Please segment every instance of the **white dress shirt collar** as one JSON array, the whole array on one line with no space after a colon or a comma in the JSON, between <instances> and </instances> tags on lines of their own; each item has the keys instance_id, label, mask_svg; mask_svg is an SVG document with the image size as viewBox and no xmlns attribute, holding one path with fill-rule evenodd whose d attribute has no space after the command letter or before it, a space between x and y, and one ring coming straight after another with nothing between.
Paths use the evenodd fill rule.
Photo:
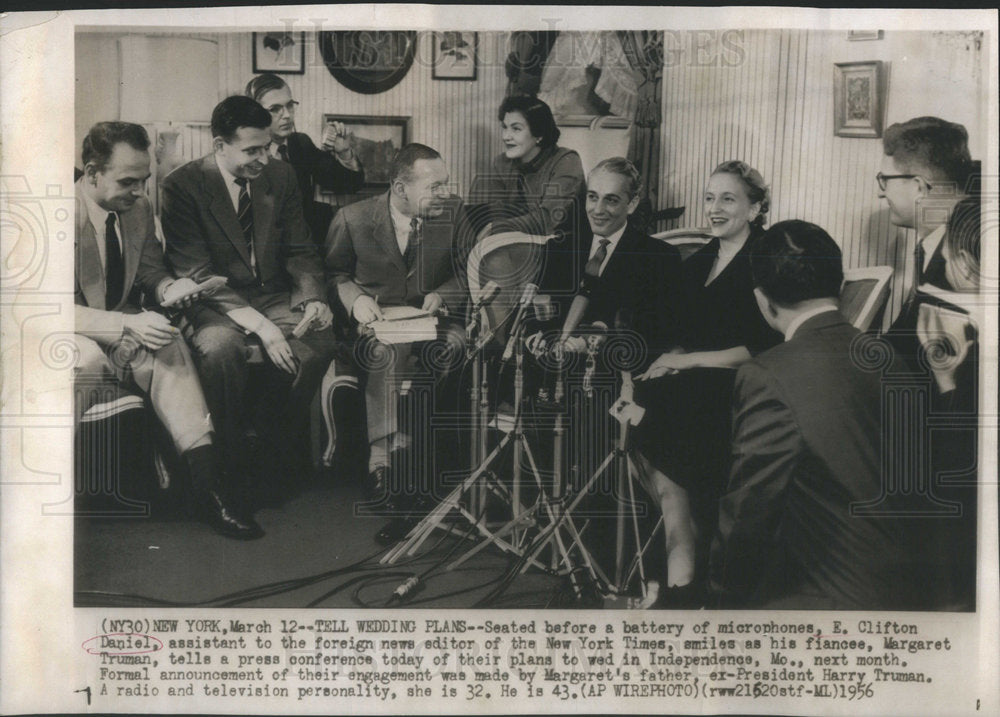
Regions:
<instances>
[{"instance_id":1,"label":"white dress shirt collar","mask_svg":"<svg viewBox=\"0 0 1000 717\"><path fill-rule=\"evenodd\" d=\"M409 239L411 228L412 217L408 217L396 208L390 198L389 203L390 215L393 223L397 244L401 254L405 254ZM422 220L418 216L417 220L419 229L422 223Z\"/></svg>"},{"instance_id":2,"label":"white dress shirt collar","mask_svg":"<svg viewBox=\"0 0 1000 717\"><path fill-rule=\"evenodd\" d=\"M98 205L88 194L85 189L81 191L87 211L88 218L93 227L97 244L102 267L106 267L106 250L105 243L107 218L109 214L114 214L120 250L122 239L121 223L117 213L107 211Z\"/></svg>"},{"instance_id":3,"label":"white dress shirt collar","mask_svg":"<svg viewBox=\"0 0 1000 717\"><path fill-rule=\"evenodd\" d=\"M919 240L924 250L923 265L920 269L922 272L926 270L933 256L944 237L946 232L946 225L941 225L934 230L921 240Z\"/></svg>"},{"instance_id":4,"label":"white dress shirt collar","mask_svg":"<svg viewBox=\"0 0 1000 717\"><path fill-rule=\"evenodd\" d=\"M239 202L240 187L236 182L236 177L223 166L216 155L216 163L219 169L225 183L230 196L234 211L238 212ZM249 180L247 186L248 194L252 197Z\"/></svg>"}]
</instances>

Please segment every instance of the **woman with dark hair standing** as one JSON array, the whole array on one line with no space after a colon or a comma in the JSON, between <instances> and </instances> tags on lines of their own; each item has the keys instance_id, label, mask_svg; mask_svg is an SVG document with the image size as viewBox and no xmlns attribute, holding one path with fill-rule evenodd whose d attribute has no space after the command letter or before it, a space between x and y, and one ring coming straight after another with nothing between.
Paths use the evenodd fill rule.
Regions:
<instances>
[{"instance_id":1,"label":"woman with dark hair standing","mask_svg":"<svg viewBox=\"0 0 1000 717\"><path fill-rule=\"evenodd\" d=\"M486 234L517 231L533 235L558 235L546 245L543 273L537 282L542 291L568 293L575 289L575 266L581 254L585 262L592 234L585 213L586 180L580 156L576 151L557 146L560 133L550 108L545 102L528 96L510 96L503 101L498 112L504 151L494 159L492 171L484 183L485 198L489 205L491 225Z\"/></svg>"},{"instance_id":2,"label":"woman with dark hair standing","mask_svg":"<svg viewBox=\"0 0 1000 717\"><path fill-rule=\"evenodd\" d=\"M667 556L667 593L660 598L663 606L685 607L697 602L707 549L717 516L717 499L727 468L731 427L731 399L736 368L757 353L781 342L781 337L766 323L755 302L749 258L749 246L761 234L769 204L769 192L760 173L742 161L728 161L715 168L705 189L704 208L713 239L682 264L683 313L676 348L655 360L637 385L637 402L648 409L635 434L635 444L652 493L663 509Z\"/></svg>"},{"instance_id":3,"label":"woman with dark hair standing","mask_svg":"<svg viewBox=\"0 0 1000 717\"><path fill-rule=\"evenodd\" d=\"M295 113L297 105L286 82L274 74L266 73L249 80L244 93L259 103L271 113L272 123L270 128L272 143L269 154L274 158L289 162L295 170L302 197L305 218L316 243L323 244L334 210L331 205L314 200L315 186L341 195L358 191L364 183L364 171L353 151L347 131L341 123L330 123L324 129L319 149L306 134L295 131Z\"/></svg>"}]
</instances>

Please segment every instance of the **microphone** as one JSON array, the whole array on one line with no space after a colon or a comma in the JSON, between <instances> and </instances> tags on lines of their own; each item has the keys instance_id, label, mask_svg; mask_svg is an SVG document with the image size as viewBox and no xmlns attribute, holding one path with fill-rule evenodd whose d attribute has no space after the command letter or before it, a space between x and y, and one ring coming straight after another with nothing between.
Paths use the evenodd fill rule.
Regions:
<instances>
[{"instance_id":1,"label":"microphone","mask_svg":"<svg viewBox=\"0 0 1000 717\"><path fill-rule=\"evenodd\" d=\"M578 332L587 337L588 349L595 350L608 339L608 326L602 321L596 321L590 324L578 327Z\"/></svg>"},{"instance_id":2,"label":"microphone","mask_svg":"<svg viewBox=\"0 0 1000 717\"><path fill-rule=\"evenodd\" d=\"M547 323L556 317L558 307L553 303L550 295L544 294L538 294L533 300L534 317L536 321L543 323Z\"/></svg>"},{"instance_id":3,"label":"microphone","mask_svg":"<svg viewBox=\"0 0 1000 717\"><path fill-rule=\"evenodd\" d=\"M493 302L500 291L500 285L496 282L490 279L482 288L482 294L479 299L473 306L470 313L470 321L466 329L466 336L470 337L479 325L481 310L488 306Z\"/></svg>"},{"instance_id":4,"label":"microphone","mask_svg":"<svg viewBox=\"0 0 1000 717\"><path fill-rule=\"evenodd\" d=\"M469 341L480 325L482 309L490 305L500 293L501 287L496 281L490 280L482 287L482 294L480 298L471 309L469 323L466 327L466 340ZM467 350L465 358L470 359L492 340L495 333L495 328L487 332L485 336L480 336L476 341L473 347Z\"/></svg>"},{"instance_id":5,"label":"microphone","mask_svg":"<svg viewBox=\"0 0 1000 717\"><path fill-rule=\"evenodd\" d=\"M580 330L587 333L587 356L582 384L583 389L586 395L590 396L593 390L592 383L593 377L596 370L596 357L599 347L607 338L607 325L603 322L598 321Z\"/></svg>"},{"instance_id":6,"label":"microphone","mask_svg":"<svg viewBox=\"0 0 1000 717\"><path fill-rule=\"evenodd\" d=\"M495 280L490 280L481 288L481 295L479 299L474 305L472 309L473 314L478 314L479 311L492 303L500 291L500 286Z\"/></svg>"},{"instance_id":7,"label":"microphone","mask_svg":"<svg viewBox=\"0 0 1000 717\"><path fill-rule=\"evenodd\" d=\"M524 288L519 304L518 310L511 328L511 332L501 358L501 364L507 361L512 357L515 342L518 334L528 306L532 301L535 295L538 290L538 286L532 283L527 283Z\"/></svg>"}]
</instances>

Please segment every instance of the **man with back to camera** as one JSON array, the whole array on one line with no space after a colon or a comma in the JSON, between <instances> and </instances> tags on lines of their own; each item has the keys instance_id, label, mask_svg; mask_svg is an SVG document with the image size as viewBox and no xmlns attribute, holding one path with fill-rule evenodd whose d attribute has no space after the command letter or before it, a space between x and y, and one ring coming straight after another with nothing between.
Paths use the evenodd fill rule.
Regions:
<instances>
[{"instance_id":1,"label":"man with back to camera","mask_svg":"<svg viewBox=\"0 0 1000 717\"><path fill-rule=\"evenodd\" d=\"M267 361L268 419L264 464L271 463L263 490L274 493L278 483L287 483L294 474L307 471L305 440L308 434L309 405L336 348L326 296L322 262L303 217L302 204L294 171L286 162L269 162L271 115L248 97L232 96L219 103L212 112L213 153L177 168L164 180L162 219L170 264L178 274L200 280L212 274L226 277L229 284L189 311L189 339L213 417L222 435L227 464L240 466L256 459L246 450L245 439L253 433L248 420L248 370L246 336L253 333L263 346Z\"/></svg>"},{"instance_id":2,"label":"man with back to camera","mask_svg":"<svg viewBox=\"0 0 1000 717\"><path fill-rule=\"evenodd\" d=\"M881 448L881 372L860 367L851 348L860 332L846 321L837 308L842 273L840 249L823 229L807 222L793 220L776 223L753 245L751 258L757 302L768 324L786 336L784 343L760 354L738 370L734 393L733 460L727 489L720 502L719 528L712 550L710 578L725 607L766 607L778 609L922 609L924 588L937 579L926 567L916 523L897 515L905 507L897 496L882 495ZM864 509L879 500L880 514Z\"/></svg>"},{"instance_id":3,"label":"man with back to camera","mask_svg":"<svg viewBox=\"0 0 1000 717\"><path fill-rule=\"evenodd\" d=\"M164 266L162 250L155 233L153 213L146 195L146 181L150 175L149 137L142 126L123 122L100 122L92 127L83 142L83 174L76 184L75 338L80 357L75 378L112 378L133 384L148 396L153 409L189 468L196 505L206 522L222 535L242 539L255 539L264 534L254 521L238 514L225 493L209 413L188 348L178 331L161 312L143 310L140 293L154 304L167 307L190 307L202 297L195 282L188 278L175 279ZM88 407L78 396L75 406L77 422Z\"/></svg>"},{"instance_id":4,"label":"man with back to camera","mask_svg":"<svg viewBox=\"0 0 1000 717\"><path fill-rule=\"evenodd\" d=\"M463 217L462 200L449 192L450 174L438 151L416 142L399 149L390 167L389 192L346 206L334 216L326 241L326 264L331 295L337 297L360 328L383 318L382 307L413 306L434 315L444 310L460 312L468 295L455 271L464 271L464 249L460 234ZM399 430L397 412L390 387L411 356L412 343L392 345L394 358L388 367L368 370L365 392L370 453L367 492L370 497L390 497L397 511L410 510L413 498L389 483L393 458L410 447L410 437ZM398 516L376 534L376 540L385 545L404 537L414 523L413 517Z\"/></svg>"},{"instance_id":5,"label":"man with back to camera","mask_svg":"<svg viewBox=\"0 0 1000 717\"><path fill-rule=\"evenodd\" d=\"M352 147L346 128L339 122L328 123L324 128L319 149L306 134L296 131L295 115L298 102L293 99L291 90L285 81L272 73L264 73L253 78L246 86L245 94L261 104L272 116L270 156L290 163L294 168L302 197L304 216L317 243L322 243L334 213L331 205L314 200L315 186L339 194L347 194L358 191L364 185L364 170Z\"/></svg>"}]
</instances>

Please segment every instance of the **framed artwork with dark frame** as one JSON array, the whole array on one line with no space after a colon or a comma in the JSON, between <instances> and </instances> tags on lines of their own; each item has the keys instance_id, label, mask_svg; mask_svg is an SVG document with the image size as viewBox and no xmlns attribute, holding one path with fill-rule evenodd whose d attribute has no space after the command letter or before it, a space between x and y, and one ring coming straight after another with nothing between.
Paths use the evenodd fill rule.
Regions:
<instances>
[{"instance_id":1,"label":"framed artwork with dark frame","mask_svg":"<svg viewBox=\"0 0 1000 717\"><path fill-rule=\"evenodd\" d=\"M856 138L880 138L882 133L886 101L887 80L886 63L879 61L866 61L862 62L835 63L834 72L834 132L836 136Z\"/></svg>"},{"instance_id":2,"label":"framed artwork with dark frame","mask_svg":"<svg viewBox=\"0 0 1000 717\"><path fill-rule=\"evenodd\" d=\"M433 32L432 71L432 79L441 80L458 80L473 81L477 79L478 34L474 32L464 32L448 31L448 32Z\"/></svg>"},{"instance_id":3,"label":"framed artwork with dark frame","mask_svg":"<svg viewBox=\"0 0 1000 717\"><path fill-rule=\"evenodd\" d=\"M253 73L304 74L305 70L304 48L305 44L305 32L271 31L273 32L252 32L252 51Z\"/></svg>"},{"instance_id":4,"label":"framed artwork with dark frame","mask_svg":"<svg viewBox=\"0 0 1000 717\"><path fill-rule=\"evenodd\" d=\"M369 193L385 190L389 185L389 170L391 162L396 152L409 141L411 117L405 116L387 116L324 114L323 119L324 126L332 122L339 122L343 124L348 134L354 152L365 171L365 183L363 191Z\"/></svg>"},{"instance_id":5,"label":"framed artwork with dark frame","mask_svg":"<svg viewBox=\"0 0 1000 717\"><path fill-rule=\"evenodd\" d=\"M386 91L397 85L408 73L415 57L417 38L416 31L320 31L317 37L320 53L331 75L344 86L353 91L364 94L375 94Z\"/></svg>"}]
</instances>

